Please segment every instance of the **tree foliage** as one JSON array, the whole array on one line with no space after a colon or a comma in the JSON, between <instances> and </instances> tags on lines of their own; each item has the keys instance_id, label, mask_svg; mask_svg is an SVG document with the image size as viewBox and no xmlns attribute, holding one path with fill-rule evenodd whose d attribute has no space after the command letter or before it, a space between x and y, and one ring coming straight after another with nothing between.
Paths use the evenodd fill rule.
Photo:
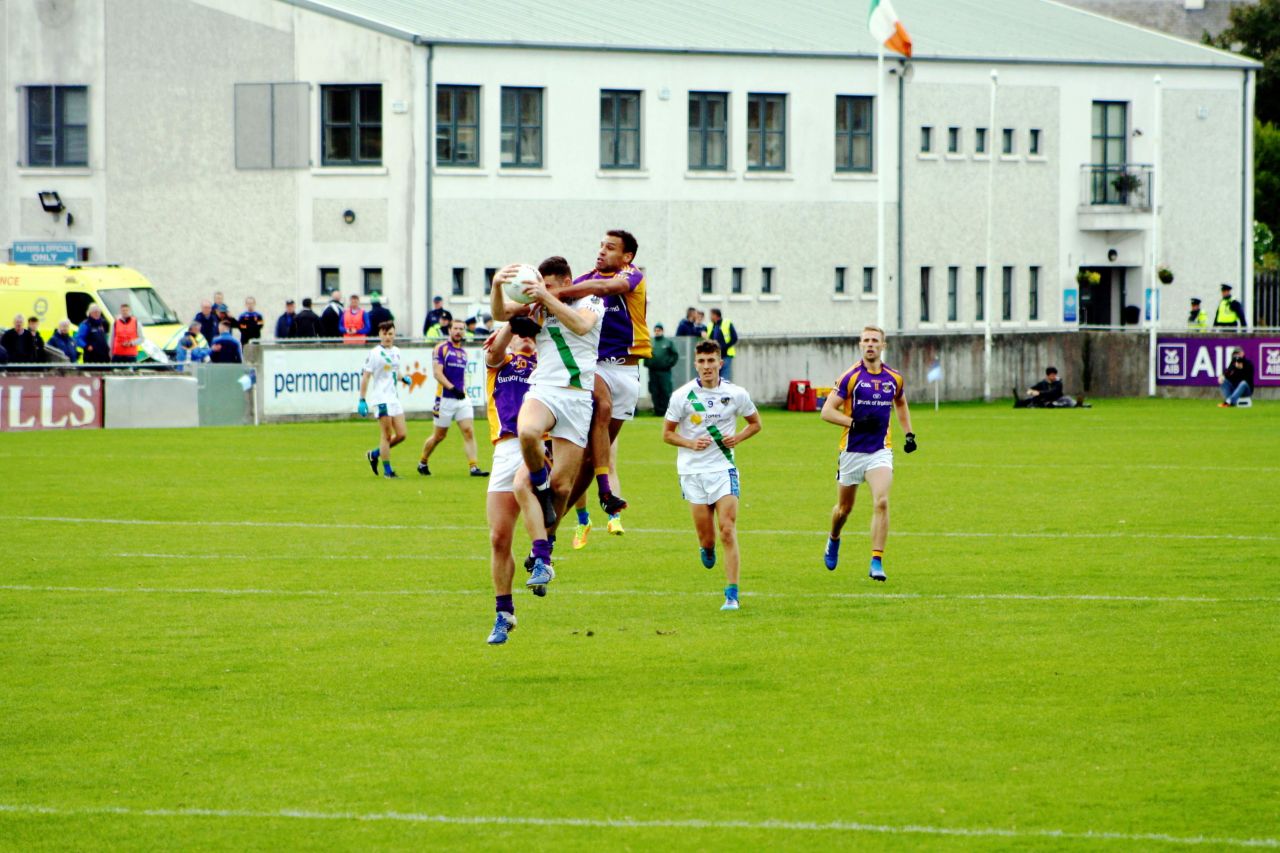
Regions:
<instances>
[{"instance_id":1,"label":"tree foliage","mask_svg":"<svg viewBox=\"0 0 1280 853\"><path fill-rule=\"evenodd\" d=\"M1265 122L1274 124L1280 121L1280 0L1260 0L1255 4L1244 4L1233 7L1229 15L1230 25L1215 38L1206 40L1214 46L1246 55L1263 63L1264 67L1258 74L1256 85L1255 116Z\"/></svg>"}]
</instances>

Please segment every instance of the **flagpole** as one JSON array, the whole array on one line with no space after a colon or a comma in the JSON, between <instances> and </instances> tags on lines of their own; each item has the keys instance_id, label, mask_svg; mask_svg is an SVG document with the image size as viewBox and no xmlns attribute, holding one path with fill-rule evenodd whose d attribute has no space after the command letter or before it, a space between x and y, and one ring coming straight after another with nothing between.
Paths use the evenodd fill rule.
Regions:
<instances>
[{"instance_id":1,"label":"flagpole","mask_svg":"<svg viewBox=\"0 0 1280 853\"><path fill-rule=\"evenodd\" d=\"M989 123L987 135L988 172L987 191L987 220L985 274L983 294L984 336L983 365L984 401L988 402L992 401L991 378L992 344L991 306L992 302L991 295L995 279L992 264L994 207L993 198L994 189L995 141L996 90L998 79L998 70L992 69L990 73L990 90Z\"/></svg>"},{"instance_id":2,"label":"flagpole","mask_svg":"<svg viewBox=\"0 0 1280 853\"><path fill-rule=\"evenodd\" d=\"M885 253L885 182L884 154L887 149L883 143L884 57L883 45L877 45L877 85L875 107L876 143L874 154L877 177L877 251L876 274L877 306L877 324L881 329L885 329L886 315L884 277Z\"/></svg>"},{"instance_id":3,"label":"flagpole","mask_svg":"<svg viewBox=\"0 0 1280 853\"><path fill-rule=\"evenodd\" d=\"M1148 396L1156 396L1157 387L1157 338L1159 322L1160 299L1158 270L1160 249L1159 242L1159 194L1162 176L1160 172L1162 107L1162 80L1160 74L1153 77L1154 101L1153 165L1148 187L1152 211L1151 293L1148 299L1147 311L1149 323L1149 359Z\"/></svg>"}]
</instances>

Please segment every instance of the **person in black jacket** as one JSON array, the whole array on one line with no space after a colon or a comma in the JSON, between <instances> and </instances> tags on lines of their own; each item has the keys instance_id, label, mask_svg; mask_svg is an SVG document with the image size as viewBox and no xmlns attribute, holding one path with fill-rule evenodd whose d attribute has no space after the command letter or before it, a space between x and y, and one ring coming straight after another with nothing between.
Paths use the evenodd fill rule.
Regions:
<instances>
[{"instance_id":1,"label":"person in black jacket","mask_svg":"<svg viewBox=\"0 0 1280 853\"><path fill-rule=\"evenodd\" d=\"M317 338L323 336L322 326L320 318L312 309L312 301L309 297L302 300L302 311L298 312L294 319L290 333L290 338Z\"/></svg>"},{"instance_id":2,"label":"person in black jacket","mask_svg":"<svg viewBox=\"0 0 1280 853\"><path fill-rule=\"evenodd\" d=\"M1213 323L1213 327L1223 327L1243 329L1246 327L1244 310L1240 301L1233 298L1232 292L1233 288L1229 283L1222 283L1221 288L1221 300L1215 312Z\"/></svg>"},{"instance_id":3,"label":"person in black jacket","mask_svg":"<svg viewBox=\"0 0 1280 853\"><path fill-rule=\"evenodd\" d=\"M1014 408L1037 407L1052 407L1060 400L1064 398L1063 383L1059 378L1057 368L1052 366L1046 368L1045 379L1037 383L1027 390L1026 398L1019 398L1016 387L1014 391Z\"/></svg>"},{"instance_id":4,"label":"person in black jacket","mask_svg":"<svg viewBox=\"0 0 1280 853\"><path fill-rule=\"evenodd\" d=\"M342 316L344 309L340 290L335 290L330 293L330 301L322 313L320 319L321 336L337 338L342 336Z\"/></svg>"},{"instance_id":5,"label":"person in black jacket","mask_svg":"<svg viewBox=\"0 0 1280 853\"><path fill-rule=\"evenodd\" d=\"M285 305L285 311L278 317L275 328L275 337L277 340L286 339L293 336L292 331L293 324L296 317L295 299L287 299Z\"/></svg>"},{"instance_id":6,"label":"person in black jacket","mask_svg":"<svg viewBox=\"0 0 1280 853\"><path fill-rule=\"evenodd\" d=\"M1219 378L1223 401L1218 407L1231 407L1237 405L1241 397L1251 397L1255 381L1255 369L1253 364L1245 355L1240 347L1233 348L1231 362L1224 368L1224 372Z\"/></svg>"},{"instance_id":7,"label":"person in black jacket","mask_svg":"<svg viewBox=\"0 0 1280 853\"><path fill-rule=\"evenodd\" d=\"M394 315L390 310L383 306L381 295L375 292L370 295L371 308L367 313L367 321L370 329L376 333L380 327L382 322L390 321L394 321Z\"/></svg>"},{"instance_id":8,"label":"person in black jacket","mask_svg":"<svg viewBox=\"0 0 1280 853\"><path fill-rule=\"evenodd\" d=\"M74 341L83 350L83 363L108 363L110 359L109 334L111 325L102 314L101 307L95 303L88 308L86 319L80 324Z\"/></svg>"},{"instance_id":9,"label":"person in black jacket","mask_svg":"<svg viewBox=\"0 0 1280 853\"><path fill-rule=\"evenodd\" d=\"M21 313L13 318L13 328L6 330L0 338L0 343L7 351L11 362L18 364L28 364L35 363L38 359L36 351L37 345L36 338L26 327L26 319ZM38 344L41 351L43 350L43 341Z\"/></svg>"}]
</instances>

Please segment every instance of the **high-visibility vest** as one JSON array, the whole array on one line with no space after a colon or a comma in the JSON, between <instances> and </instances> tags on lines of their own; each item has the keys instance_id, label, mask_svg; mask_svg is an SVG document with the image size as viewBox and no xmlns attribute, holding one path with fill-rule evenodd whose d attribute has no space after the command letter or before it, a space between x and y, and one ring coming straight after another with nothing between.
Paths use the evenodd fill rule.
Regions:
<instances>
[{"instance_id":1,"label":"high-visibility vest","mask_svg":"<svg viewBox=\"0 0 1280 853\"><path fill-rule=\"evenodd\" d=\"M119 356L136 358L138 351L138 346L135 341L138 337L138 328L136 316L127 318L117 318L114 325L111 351L113 356Z\"/></svg>"},{"instance_id":2,"label":"high-visibility vest","mask_svg":"<svg viewBox=\"0 0 1280 853\"><path fill-rule=\"evenodd\" d=\"M343 337L344 343L362 343L367 339L363 331L365 325L365 312L360 309L354 309L347 308L342 315Z\"/></svg>"},{"instance_id":3,"label":"high-visibility vest","mask_svg":"<svg viewBox=\"0 0 1280 853\"><path fill-rule=\"evenodd\" d=\"M722 318L719 328L724 339L725 345L723 356L727 358L735 357L736 353L736 346L728 345L733 336L733 327L731 322L726 319ZM714 327L707 332L708 339L712 339L712 332Z\"/></svg>"},{"instance_id":4,"label":"high-visibility vest","mask_svg":"<svg viewBox=\"0 0 1280 853\"><path fill-rule=\"evenodd\" d=\"M1215 325L1235 325L1239 323L1240 319L1231 306L1231 300L1225 297L1219 304L1216 315Z\"/></svg>"}]
</instances>

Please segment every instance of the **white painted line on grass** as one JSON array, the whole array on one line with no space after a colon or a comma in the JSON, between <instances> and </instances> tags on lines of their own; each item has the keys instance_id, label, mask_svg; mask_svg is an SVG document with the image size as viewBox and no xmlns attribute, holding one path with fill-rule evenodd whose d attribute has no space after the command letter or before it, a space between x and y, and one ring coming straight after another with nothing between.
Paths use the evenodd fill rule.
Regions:
<instances>
[{"instance_id":1,"label":"white painted line on grass","mask_svg":"<svg viewBox=\"0 0 1280 853\"><path fill-rule=\"evenodd\" d=\"M743 591L740 595L749 598L792 599L855 599L917 601L944 600L981 602L985 601L1068 602L1192 604L1253 603L1280 604L1280 597L1245 597L1229 598L1186 596L1136 596L1099 594L947 593L899 593L867 592L796 593ZM490 590L480 588L464 589L339 590L193 587L112 587L20 585L0 585L0 591L15 592L99 594L147 594L302 597L422 597L490 595ZM596 589L556 588L556 596L627 597L716 597L720 592L669 590ZM517 588L516 592L523 595L526 591Z\"/></svg>"},{"instance_id":2,"label":"white painted line on grass","mask_svg":"<svg viewBox=\"0 0 1280 853\"><path fill-rule=\"evenodd\" d=\"M488 826L513 826L606 829L677 829L897 835L920 835L971 838L991 837L1017 839L1040 839L1161 843L1193 846L1206 845L1260 848L1280 848L1280 840L1273 838L1243 838L1175 835L1162 832L1126 833L1094 830L1074 831L1051 829L1017 829L994 827L955 827L907 824L903 825L874 824L844 821L820 822L775 820L753 821L741 820L598 818L448 815L396 812L325 812L297 809L270 811L200 808L62 807L26 804L0 804L0 813L58 816L62 817L103 816L166 818L218 818L264 820L294 820Z\"/></svg>"},{"instance_id":3,"label":"white painted line on grass","mask_svg":"<svg viewBox=\"0 0 1280 853\"><path fill-rule=\"evenodd\" d=\"M2 515L0 520L60 523L153 526L330 529L445 531L489 531L488 525L423 525L328 523L288 521L140 519ZM1213 541L1280 541L1280 536L1264 534L1193 534L1170 532L1115 531L1091 532L1048 531L1042 532L907 531L893 531L893 537L961 538L988 538L1081 540L1134 539ZM822 538L826 533L821 530L770 529L740 529L738 533L752 535L799 536ZM627 533L671 535L691 534L691 528L628 528Z\"/></svg>"},{"instance_id":4,"label":"white painted line on grass","mask_svg":"<svg viewBox=\"0 0 1280 853\"><path fill-rule=\"evenodd\" d=\"M324 554L299 554L295 555L275 554L183 553L146 553L123 552L109 555L122 558L157 559L225 559L255 561L275 560L280 561L289 560L370 561L397 560L407 560L441 562L455 562L461 560L488 561L488 555L395 554L356 554L346 555Z\"/></svg>"}]
</instances>

